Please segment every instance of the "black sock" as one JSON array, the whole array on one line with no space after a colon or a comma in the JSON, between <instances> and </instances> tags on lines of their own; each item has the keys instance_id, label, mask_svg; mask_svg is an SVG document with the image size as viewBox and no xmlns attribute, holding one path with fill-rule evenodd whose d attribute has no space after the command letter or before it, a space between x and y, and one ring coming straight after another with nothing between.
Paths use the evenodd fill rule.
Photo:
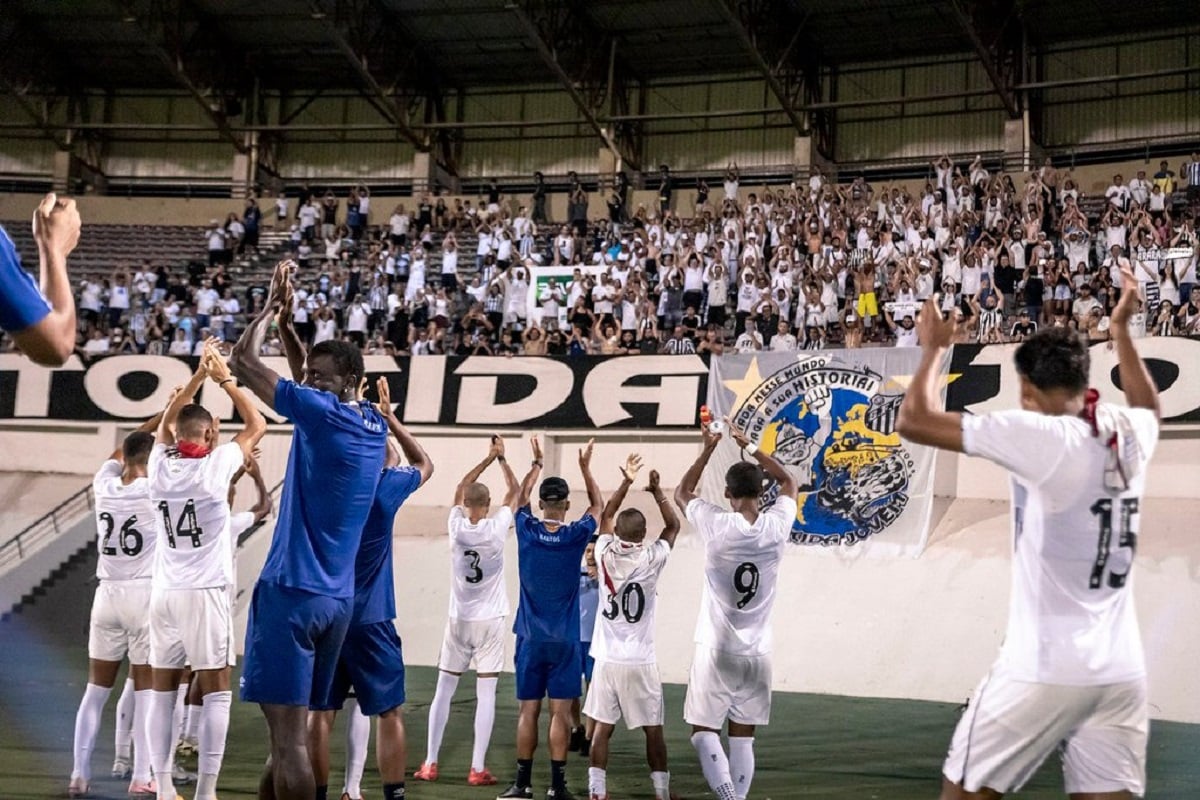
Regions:
<instances>
[{"instance_id":1,"label":"black sock","mask_svg":"<svg viewBox=\"0 0 1200 800\"><path fill-rule=\"evenodd\" d=\"M405 796L405 782L397 783L385 783L383 786L383 796L384 800L404 800Z\"/></svg>"},{"instance_id":2,"label":"black sock","mask_svg":"<svg viewBox=\"0 0 1200 800\"><path fill-rule=\"evenodd\" d=\"M326 785L320 785L316 787L316 793L315 800L327 800L328 786Z\"/></svg>"},{"instance_id":3,"label":"black sock","mask_svg":"<svg viewBox=\"0 0 1200 800\"><path fill-rule=\"evenodd\" d=\"M517 759L517 772L516 785L521 788L530 787L532 782L532 769L533 759Z\"/></svg>"},{"instance_id":4,"label":"black sock","mask_svg":"<svg viewBox=\"0 0 1200 800\"><path fill-rule=\"evenodd\" d=\"M557 792L566 790L566 761L551 760L552 776L551 786Z\"/></svg>"}]
</instances>

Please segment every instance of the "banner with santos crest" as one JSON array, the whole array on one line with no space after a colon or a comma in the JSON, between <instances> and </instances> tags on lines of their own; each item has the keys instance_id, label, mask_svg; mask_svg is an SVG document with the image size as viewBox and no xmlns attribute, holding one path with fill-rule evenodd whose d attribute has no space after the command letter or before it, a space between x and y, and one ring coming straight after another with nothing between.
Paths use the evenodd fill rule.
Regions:
<instances>
[{"instance_id":1,"label":"banner with santos crest","mask_svg":"<svg viewBox=\"0 0 1200 800\"><path fill-rule=\"evenodd\" d=\"M814 353L763 353L726 356L712 360L707 402L715 418L727 417L759 447L773 454L798 478L798 510L791 537L793 544L833 549L848 555L918 556L923 549L929 532L933 502L935 450L902 441L895 428L899 407L921 357L918 348L876 348ZM725 470L743 456L730 437L722 438L700 485L704 496L719 504L723 498ZM763 504L771 503L779 487L773 482L764 487Z\"/></svg>"}]
</instances>

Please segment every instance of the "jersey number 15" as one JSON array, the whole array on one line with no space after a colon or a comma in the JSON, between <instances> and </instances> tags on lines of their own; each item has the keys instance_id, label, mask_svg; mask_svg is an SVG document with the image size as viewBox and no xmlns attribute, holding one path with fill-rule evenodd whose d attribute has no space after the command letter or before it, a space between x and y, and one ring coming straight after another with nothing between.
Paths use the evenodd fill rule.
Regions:
<instances>
[{"instance_id":1,"label":"jersey number 15","mask_svg":"<svg viewBox=\"0 0 1200 800\"><path fill-rule=\"evenodd\" d=\"M1090 508L1091 513L1099 518L1099 533L1096 556L1089 579L1089 588L1094 590L1104 587L1104 575L1108 567L1108 561L1114 549L1112 544L1113 526L1113 499L1104 498L1096 501ZM1121 588L1125 586L1136 549L1137 541L1137 529L1136 518L1139 512L1139 498L1125 498L1120 500L1119 515L1120 529L1116 548L1129 548L1129 557L1123 572L1109 571L1107 581L1108 588Z\"/></svg>"}]
</instances>

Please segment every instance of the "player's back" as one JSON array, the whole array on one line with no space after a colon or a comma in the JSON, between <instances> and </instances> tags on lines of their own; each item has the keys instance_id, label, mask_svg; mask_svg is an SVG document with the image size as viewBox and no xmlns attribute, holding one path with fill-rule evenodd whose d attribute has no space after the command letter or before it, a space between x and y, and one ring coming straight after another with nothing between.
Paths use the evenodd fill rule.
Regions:
<instances>
[{"instance_id":1,"label":"player's back","mask_svg":"<svg viewBox=\"0 0 1200 800\"><path fill-rule=\"evenodd\" d=\"M157 443L152 449L148 463L148 476L150 496L155 508L158 539L153 579L156 589L195 589L227 586L237 581L233 571L233 545L230 533L230 511L227 500L230 480L243 464L243 452L238 444L230 442L216 448L203 458L184 458L175 448Z\"/></svg>"},{"instance_id":2,"label":"player's back","mask_svg":"<svg viewBox=\"0 0 1200 800\"><path fill-rule=\"evenodd\" d=\"M596 553L601 599L592 639L591 655L599 661L622 664L648 664L656 661L654 633L657 601L657 585L671 549L665 540L659 539L643 547L633 548L623 546L614 535L606 534L597 540Z\"/></svg>"},{"instance_id":3,"label":"player's back","mask_svg":"<svg viewBox=\"0 0 1200 800\"><path fill-rule=\"evenodd\" d=\"M362 534L355 562L355 588L352 624L366 624L391 620L396 616L393 572L392 543L394 516L406 498L421 485L421 474L418 469L408 466L387 468L381 474Z\"/></svg>"},{"instance_id":4,"label":"player's back","mask_svg":"<svg viewBox=\"0 0 1200 800\"><path fill-rule=\"evenodd\" d=\"M157 534L154 503L150 500L149 483L147 477L139 477L127 484L122 482L122 464L115 460L107 460L93 479L94 508L98 539L97 577L103 580L147 580L152 576Z\"/></svg>"},{"instance_id":5,"label":"player's back","mask_svg":"<svg viewBox=\"0 0 1200 800\"><path fill-rule=\"evenodd\" d=\"M385 420L367 403L341 403L335 395L282 379L276 385L275 408L294 423L293 439L289 455L275 533L259 580L333 597L348 598L354 595L354 565L362 534L385 460L387 431Z\"/></svg>"},{"instance_id":6,"label":"player's back","mask_svg":"<svg viewBox=\"0 0 1200 800\"><path fill-rule=\"evenodd\" d=\"M1009 621L1000 663L1019 680L1076 685L1099 685L1135 679L1144 675L1144 659L1131 588L1131 569L1136 549L1140 508L1145 479L1145 467L1158 440L1158 422L1151 411L1113 407L1110 411L1123 421L1124 450L1137 468L1124 491L1110 491L1105 484L1105 472L1113 465L1110 448L1081 417L1055 416L1014 410L963 419L964 451L1002 464L1012 473L1014 554Z\"/></svg>"},{"instance_id":7,"label":"player's back","mask_svg":"<svg viewBox=\"0 0 1200 800\"><path fill-rule=\"evenodd\" d=\"M700 498L692 500L687 507L687 517L697 528L705 542L705 580L695 640L718 651L745 656L769 655L772 645L770 614L775 600L779 567L796 515L795 498L782 496L760 513L753 524L739 513L726 511Z\"/></svg>"},{"instance_id":8,"label":"player's back","mask_svg":"<svg viewBox=\"0 0 1200 800\"><path fill-rule=\"evenodd\" d=\"M516 511L515 520L519 550L520 598L513 630L517 636L533 640L579 642L579 565L587 544L597 525L596 521L589 513L576 522L554 526L533 516L528 505Z\"/></svg>"},{"instance_id":9,"label":"player's back","mask_svg":"<svg viewBox=\"0 0 1200 800\"><path fill-rule=\"evenodd\" d=\"M513 512L506 506L501 506L489 516L472 523L462 506L455 506L450 512L448 523L451 558L451 591L449 615L454 620L477 621L506 617L510 610L504 583L504 550L508 529L513 523Z\"/></svg>"}]
</instances>

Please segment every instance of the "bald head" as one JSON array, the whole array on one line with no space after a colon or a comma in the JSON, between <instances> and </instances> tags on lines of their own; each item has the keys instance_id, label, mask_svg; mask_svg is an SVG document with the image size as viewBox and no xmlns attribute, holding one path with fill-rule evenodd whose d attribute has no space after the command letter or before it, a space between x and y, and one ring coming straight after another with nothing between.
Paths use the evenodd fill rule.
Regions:
<instances>
[{"instance_id":1,"label":"bald head","mask_svg":"<svg viewBox=\"0 0 1200 800\"><path fill-rule=\"evenodd\" d=\"M615 521L614 530L617 537L624 541L631 542L641 542L646 536L646 520L642 512L636 509L630 508L620 512Z\"/></svg>"},{"instance_id":2,"label":"bald head","mask_svg":"<svg viewBox=\"0 0 1200 800\"><path fill-rule=\"evenodd\" d=\"M488 488L485 484L479 482L475 482L466 487L464 494L464 505L468 507L480 509L486 509L490 504L490 492Z\"/></svg>"}]
</instances>

